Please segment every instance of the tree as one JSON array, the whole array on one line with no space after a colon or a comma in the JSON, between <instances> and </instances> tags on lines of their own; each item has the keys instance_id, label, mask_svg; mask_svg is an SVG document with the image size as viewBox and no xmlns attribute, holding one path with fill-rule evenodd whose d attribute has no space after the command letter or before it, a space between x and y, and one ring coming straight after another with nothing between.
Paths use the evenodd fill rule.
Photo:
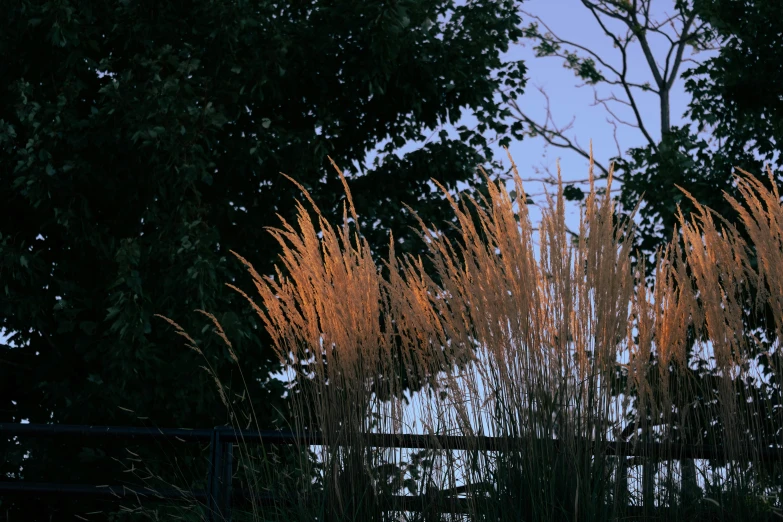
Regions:
<instances>
[{"instance_id":1,"label":"tree","mask_svg":"<svg viewBox=\"0 0 783 522\"><path fill-rule=\"evenodd\" d=\"M538 43L534 48L537 57L558 57L564 59L564 67L573 70L575 75L585 82L578 87L592 86L594 91L594 105L602 105L613 118L608 120L613 126L619 156L623 156L617 137L618 123L639 130L651 149L658 150L659 142L641 117L639 92L653 92L658 96L661 132L665 135L671 127L670 93L684 63L699 63L684 54L687 47L692 47L695 53L714 48L715 40L709 25L698 17L690 2L679 0L674 1L675 13L660 21L651 18L652 0L580 0L619 53L619 65L613 64L609 57L600 55L587 46L555 34L541 18L527 12L523 13L536 20L525 28L525 37ZM590 152L580 145L578 139L565 136L575 120L564 126L558 127L553 120L548 96L544 90L539 88L546 99L546 122L537 122L518 106L515 100L510 101L516 121L511 128L522 131L525 136L541 136L549 145L575 152L586 159L590 158ZM629 77L633 63L629 60L629 47L636 42L640 46L655 84L633 82ZM662 68L651 48L650 38L654 33L665 37L670 45ZM587 183L587 179L570 181L565 188L565 197L571 201L582 201L585 195L580 185ZM611 94L607 97L599 97L595 87L600 84L619 87L623 93L621 97ZM632 121L626 121L615 112L609 101L626 107L634 113ZM598 180L608 176L609 166L598 160L592 159L599 171ZM609 28L610 21L619 21L628 28L623 36ZM556 177L549 172L547 177L529 179L557 185ZM615 168L614 179L622 183L625 176ZM543 35L539 29L539 23L547 30ZM673 35L666 31L668 25L673 29Z\"/></svg>"},{"instance_id":2,"label":"tree","mask_svg":"<svg viewBox=\"0 0 783 522\"><path fill-rule=\"evenodd\" d=\"M224 282L249 290L242 266L225 254L230 249L241 253L261 271L270 269L278 250L263 226L279 224L276 213L291 219L297 188L278 173L284 172L302 183L331 218L340 214L343 187L324 158L330 153L342 166L358 162L381 140L391 138L386 155L410 139L423 139L422 130L456 122L463 108L474 111L480 122L478 132L460 126L460 141L448 140L444 130L439 141L351 178L352 189L365 233L380 257L392 229L401 252L425 252L409 228L416 221L401 213L403 201L413 205L425 219L438 222L450 215L448 204L426 184L432 176L451 188L472 178L477 163L493 159L483 132L491 128L505 144L517 133L501 122L510 113L492 99L501 84L504 100L523 92L525 67L521 62L501 63L499 56L521 32L514 2L482 0L459 6L448 0L212 2L207 0L96 2L80 0L25 0L6 9L0 32L0 208L0 324L11 337L0 350L1 422L106 424L145 425L207 427L225 423L226 413L198 355L184 349L167 325L152 318L155 312L175 319L190 332L201 331L200 346L222 383L240 387L229 352L191 309L215 312L243 365L256 419L267 428L280 421L282 385L269 376L280 367L251 311ZM127 440L101 446L105 457L94 461L87 441L81 454L71 441L9 441L2 471L18 475L22 452L32 451L22 473L24 480L100 484L124 481L123 468L108 457L126 459ZM14 499L10 516L24 514L28 519L47 518L48 514L118 509L95 502L46 499L45 504ZM203 474L194 453L178 463L184 475ZM171 471L172 461L151 465L161 452L149 448L145 462L162 475Z\"/></svg>"},{"instance_id":3,"label":"tree","mask_svg":"<svg viewBox=\"0 0 783 522\"><path fill-rule=\"evenodd\" d=\"M739 200L739 195L732 177L737 167L753 174L768 188L772 186L764 165L772 167L774 185L782 186L780 146L783 141L783 97L780 47L783 36L783 6L775 2L754 1L693 0L694 10L700 18L707 20L723 42L719 55L684 73L685 88L692 98L686 113L697 125L698 133L709 128L712 135L709 140L701 139L686 126L670 128L657 149L647 146L629 150L629 159L615 158L624 178L621 200L624 207L631 205L643 194L646 205L640 211L639 240L637 244L642 256L649 256L659 247L672 239L675 221L674 207L678 204L684 216L688 216L694 209L693 205L674 184L683 187L698 201L716 211L732 224L739 224L739 216L724 198L724 192ZM778 406L781 402L781 382L775 368L780 368L781 360L779 351L771 351L775 328L771 307L766 306L760 311L753 311L749 303L742 319L746 336L755 335L762 347L754 361L758 365L759 377L746 383L735 383L738 393L749 397L759 393ZM761 436L772 442L779 442L779 429L783 419L778 412L770 411L765 418L756 419ZM699 402L708 403L719 378L706 368L699 367L706 392ZM749 253L751 267L758 269L754 250ZM750 239L743 226L737 228L745 242ZM755 286L753 293L766 292L770 289Z\"/></svg>"},{"instance_id":4,"label":"tree","mask_svg":"<svg viewBox=\"0 0 783 522\"><path fill-rule=\"evenodd\" d=\"M775 172L781 165L779 154L783 129L781 89L778 84L782 74L779 67L783 6L773 2L753 1L694 0L694 11L701 18L707 20L723 42L719 55L684 73L685 88L692 98L685 115L694 121L699 132L710 128L712 136L709 140L700 139L686 127L673 127L665 134L659 147L646 146L628 150L629 159L617 159L617 169L624 173L625 181L621 200L625 208L644 194L646 206L640 210L640 249L646 256L670 240L675 218L674 214L675 204L680 203L685 216L694 208L673 184L678 183L699 201L736 223L736 213L723 198L722 189L736 198L737 194L732 182L732 168L737 166L766 180L765 163L772 165Z\"/></svg>"}]
</instances>

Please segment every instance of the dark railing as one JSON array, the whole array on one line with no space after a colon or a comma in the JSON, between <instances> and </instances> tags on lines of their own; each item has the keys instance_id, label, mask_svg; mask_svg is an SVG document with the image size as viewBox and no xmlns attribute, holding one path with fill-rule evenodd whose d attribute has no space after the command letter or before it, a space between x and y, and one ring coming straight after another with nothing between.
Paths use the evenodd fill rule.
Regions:
<instances>
[{"instance_id":1,"label":"dark railing","mask_svg":"<svg viewBox=\"0 0 783 522\"><path fill-rule=\"evenodd\" d=\"M322 445L325 439L317 434L297 434L293 432L240 430L227 426L218 426L212 429L170 429L106 426L0 423L0 439L10 436L45 436L68 435L99 438L122 438L154 440L175 438L187 442L210 441L210 453L207 490L154 490L150 488L133 489L126 486L101 486L0 481L0 494L56 494L123 497L140 496L156 499L192 498L206 504L209 521L231 520L233 445L242 442L250 442L283 445L301 442L311 445ZM601 445L607 454L625 457L666 456L677 459L723 459L724 453L721 447L652 443L609 442ZM421 449L433 447L433 443L445 450L466 449L466 436L402 434L365 434L366 444L376 447ZM487 451L497 451L509 448L509 438L483 437L471 438L471 447ZM415 511L424 497L401 496L392 498L388 509ZM758 448L753 451L755 458L779 462L783 461L783 448ZM443 511L460 513L468 499L452 497L442 501ZM253 498L263 505L275 502L274 498L255 494ZM560 444L558 440L547 440L555 452ZM250 493L244 489L235 493Z\"/></svg>"},{"instance_id":2,"label":"dark railing","mask_svg":"<svg viewBox=\"0 0 783 522\"><path fill-rule=\"evenodd\" d=\"M19 481L0 481L0 495L7 494L64 494L71 495L128 497L135 496L161 500L183 498L192 498L206 504L210 520L230 520L230 506L233 445L236 441L233 428L228 426L218 426L212 429L167 429L135 427L0 423L0 439L12 436L34 437L58 436L58 435L94 438L114 438L146 440L177 439L186 442L210 442L210 452L207 490L183 490L177 489L159 490L148 488L134 488L127 486L97 486L68 484L34 483Z\"/></svg>"}]
</instances>

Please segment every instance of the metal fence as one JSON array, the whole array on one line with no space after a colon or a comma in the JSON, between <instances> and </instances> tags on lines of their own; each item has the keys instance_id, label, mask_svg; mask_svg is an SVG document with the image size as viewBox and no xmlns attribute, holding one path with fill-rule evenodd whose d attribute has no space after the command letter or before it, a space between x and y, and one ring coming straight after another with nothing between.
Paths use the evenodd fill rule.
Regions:
<instances>
[{"instance_id":1,"label":"metal fence","mask_svg":"<svg viewBox=\"0 0 783 522\"><path fill-rule=\"evenodd\" d=\"M194 498L207 506L209 520L230 520L230 504L233 445L236 441L234 428L227 426L218 426L212 429L169 429L111 426L0 423L0 439L12 436L31 437L74 436L98 439L103 438L114 438L144 440L178 439L187 442L210 442L210 451L207 490L194 490L135 488L124 486L103 486L25 482L21 481L0 481L0 495L12 494L17 495L59 495L125 498L131 496L158 499Z\"/></svg>"},{"instance_id":2,"label":"metal fence","mask_svg":"<svg viewBox=\"0 0 783 522\"><path fill-rule=\"evenodd\" d=\"M310 445L321 445L325 442L319 434L299 434L287 431L270 431L238 430L229 426L217 426L211 429L168 429L112 426L88 426L76 425L0 423L0 438L11 436L36 437L67 435L96 438L120 438L142 440L178 439L187 442L210 442L209 470L206 490L154 490L150 488L132 489L126 486L103 486L25 482L21 481L0 481L0 495L49 494L125 497L131 496L159 499L193 498L207 505L208 521L231 521L233 445L242 442L266 443L276 445L300 442ZM650 443L632 443L621 441L602 444L606 455L626 457L642 457L659 454L664 450L675 459L723 459L723 451L721 447ZM466 448L466 436L400 434L365 434L368 445L376 447L421 449L432 448L434 439L443 450L460 450ZM472 446L487 451L496 451L508 448L509 439L483 436L472 439ZM387 509L396 510L415 511L423 498L411 496L393 496ZM783 463L783 448L758 448L756 457ZM464 503L469 500L453 496L442 503L445 512L462 512ZM274 502L275 498L254 494L253 499L263 504ZM555 452L559 448L558 440L547 440ZM237 493L250 493L240 489Z\"/></svg>"}]
</instances>

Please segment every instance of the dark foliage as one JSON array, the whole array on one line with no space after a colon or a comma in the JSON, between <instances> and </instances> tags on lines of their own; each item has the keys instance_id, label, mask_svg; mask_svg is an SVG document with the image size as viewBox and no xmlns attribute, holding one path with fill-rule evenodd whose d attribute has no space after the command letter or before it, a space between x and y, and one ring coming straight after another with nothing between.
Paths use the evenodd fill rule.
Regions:
<instances>
[{"instance_id":1,"label":"dark foliage","mask_svg":"<svg viewBox=\"0 0 783 522\"><path fill-rule=\"evenodd\" d=\"M291 220L298 189L280 175L280 170L301 182L331 219L341 213L342 186L325 155L348 169L386 138L388 160L350 181L365 234L382 257L392 229L401 252L423 252L401 203L412 204L426 220L438 223L452 215L441 195L426 184L432 176L451 188L473 177L477 165L493 159L483 134L491 128L506 145L513 136L493 95L504 86L503 100L522 94L524 64L500 62L499 55L521 34L514 1L482 0L455 8L453 1L272 1L26 0L6 3L0 27L0 322L17 348L0 347L0 421L12 422L207 427L227 423L227 415L200 356L186 349L170 327L152 316L156 313L171 317L193 334L222 382L234 390L245 389L227 349L195 309L212 311L225 328L242 365L255 414L265 429L280 421L282 384L269 376L280 367L251 309L223 283L231 282L249 292L252 287L241 265L225 253L235 249L265 273L276 259L277 246L263 227L278 224L277 213ZM33 450L24 465L23 480L100 484L127 482L126 468L109 458L127 459L127 440L104 446L104 458L90 460L89 443L28 441L14 447L4 442L3 474L18 471L23 451ZM422 131L457 121L463 109L473 110L481 123L476 132L460 126L460 141L441 139L399 159L390 153L409 139L426 139ZM118 510L117 504L19 501L9 517L33 520L98 509ZM148 465L171 478L172 460L154 461L166 448L151 447L137 468ZM177 463L183 476L203 476L206 467L183 458Z\"/></svg>"}]
</instances>

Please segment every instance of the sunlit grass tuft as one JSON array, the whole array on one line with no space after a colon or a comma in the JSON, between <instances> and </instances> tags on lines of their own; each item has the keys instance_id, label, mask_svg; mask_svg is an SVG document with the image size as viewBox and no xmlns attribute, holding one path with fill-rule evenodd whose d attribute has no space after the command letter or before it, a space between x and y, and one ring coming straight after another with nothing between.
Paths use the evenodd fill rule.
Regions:
<instances>
[{"instance_id":1,"label":"sunlit grass tuft","mask_svg":"<svg viewBox=\"0 0 783 522\"><path fill-rule=\"evenodd\" d=\"M259 275L248 261L234 253L251 274L259 302L231 284L257 312L288 375L291 429L321 432L327 444L268 454L253 464L257 487L297 501L253 509L253 520L426 520L603 521L650 517L684 520L760 520L781 513L781 465L764 452L780 444L780 336L783 329L783 212L779 195L745 172L735 178L746 206L727 196L753 243L746 244L737 229L694 201L696 213L687 218L679 211L673 242L657 253L654 285L646 285L643 266L632 267L633 221L618 222L612 198L597 195L590 165L590 191L581 214L578 238L567 236L562 180L554 197L548 195L536 245L522 182L510 156L514 172L515 197L486 177L489 198L453 197L441 186L457 218L457 242L418 221L435 273L427 274L421 259L396 256L392 237L385 273L373 260L344 176L333 162L347 193L341 227L330 224L304 188L297 184L317 216L316 223L298 200L296 223L268 229L284 250L274 276ZM426 448L416 451L371 447L364 435L370 433L432 435ZM744 316L770 308L777 340L765 343L745 329ZM467 512L459 516L442 513L452 492L458 491ZM710 459L688 458L681 452L695 444L715 447ZM461 450L443 450L436 435L464 436ZM412 495L415 510L391 510L391 496ZM232 346L215 317L203 311L226 344ZM197 352L196 343L175 323L167 319ZM487 452L484 436L495 437L496 448Z\"/></svg>"}]
</instances>

